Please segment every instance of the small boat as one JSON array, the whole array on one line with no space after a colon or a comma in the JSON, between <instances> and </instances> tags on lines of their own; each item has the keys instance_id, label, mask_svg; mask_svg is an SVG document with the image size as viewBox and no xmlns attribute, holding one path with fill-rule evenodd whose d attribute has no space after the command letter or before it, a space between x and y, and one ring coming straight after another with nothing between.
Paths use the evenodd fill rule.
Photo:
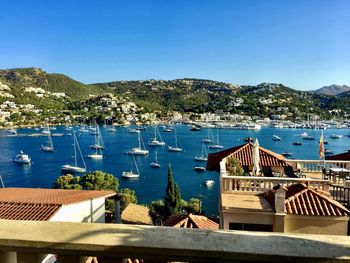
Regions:
<instances>
[{"instance_id":1,"label":"small boat","mask_svg":"<svg viewBox=\"0 0 350 263\"><path fill-rule=\"evenodd\" d=\"M42 135L43 134L50 134L51 132L50 133L50 128L48 127L44 128L41 130Z\"/></svg>"},{"instance_id":2,"label":"small boat","mask_svg":"<svg viewBox=\"0 0 350 263\"><path fill-rule=\"evenodd\" d=\"M30 164L31 162L31 158L29 158L29 156L22 151L20 151L20 153L16 155L13 159L13 162L24 164Z\"/></svg>"},{"instance_id":3,"label":"small boat","mask_svg":"<svg viewBox=\"0 0 350 263\"><path fill-rule=\"evenodd\" d=\"M284 156L286 157L289 157L293 155L293 153L289 152L284 152L280 154Z\"/></svg>"},{"instance_id":4,"label":"small boat","mask_svg":"<svg viewBox=\"0 0 350 263\"><path fill-rule=\"evenodd\" d=\"M146 129L146 127L142 126L137 126L139 127L135 128L136 130L141 131L145 131Z\"/></svg>"},{"instance_id":5,"label":"small boat","mask_svg":"<svg viewBox=\"0 0 350 263\"><path fill-rule=\"evenodd\" d=\"M128 133L140 133L140 130L139 130L135 128L129 128L128 131Z\"/></svg>"},{"instance_id":6,"label":"small boat","mask_svg":"<svg viewBox=\"0 0 350 263\"><path fill-rule=\"evenodd\" d=\"M98 160L103 159L103 155L102 150L104 147L101 145L100 145L102 141L102 136L100 139L99 136L99 130L97 127L97 134L95 136L95 142L94 144L89 146L90 148L95 150L96 151L87 155L88 158Z\"/></svg>"},{"instance_id":7,"label":"small boat","mask_svg":"<svg viewBox=\"0 0 350 263\"><path fill-rule=\"evenodd\" d=\"M303 144L299 141L297 141L293 143L293 145L300 146Z\"/></svg>"},{"instance_id":8,"label":"small boat","mask_svg":"<svg viewBox=\"0 0 350 263\"><path fill-rule=\"evenodd\" d=\"M157 127L155 125L154 130L154 137L148 141L148 145L151 146L165 146L165 142L163 141L161 136ZM158 140L157 135L158 133L160 140Z\"/></svg>"},{"instance_id":9,"label":"small boat","mask_svg":"<svg viewBox=\"0 0 350 263\"><path fill-rule=\"evenodd\" d=\"M201 128L193 125L192 126L190 130L191 131L196 131L194 132L201 131Z\"/></svg>"},{"instance_id":10,"label":"small boat","mask_svg":"<svg viewBox=\"0 0 350 263\"><path fill-rule=\"evenodd\" d=\"M207 154L208 156L205 145L202 142L202 155L198 156L195 156L194 159L195 161L200 162L206 162L208 159Z\"/></svg>"},{"instance_id":11,"label":"small boat","mask_svg":"<svg viewBox=\"0 0 350 263\"><path fill-rule=\"evenodd\" d=\"M199 172L205 172L206 170L206 168L202 166L196 166L192 169L194 169L194 171Z\"/></svg>"},{"instance_id":12,"label":"small boat","mask_svg":"<svg viewBox=\"0 0 350 263\"><path fill-rule=\"evenodd\" d=\"M153 168L160 168L160 164L158 163L157 156L157 152L155 152L155 161L150 163L150 166Z\"/></svg>"},{"instance_id":13,"label":"small boat","mask_svg":"<svg viewBox=\"0 0 350 263\"><path fill-rule=\"evenodd\" d=\"M307 132L304 131L304 132L299 135L302 137L307 137L308 136Z\"/></svg>"},{"instance_id":14,"label":"small boat","mask_svg":"<svg viewBox=\"0 0 350 263\"><path fill-rule=\"evenodd\" d=\"M92 134L91 132L89 133L95 136L95 142L94 144L89 146L89 148L93 149L98 150L104 149L104 144L100 129L99 128L99 127L96 122L95 124L95 128L94 126Z\"/></svg>"},{"instance_id":15,"label":"small boat","mask_svg":"<svg viewBox=\"0 0 350 263\"><path fill-rule=\"evenodd\" d=\"M165 126L163 130L163 132L171 132L175 129L170 125L169 124Z\"/></svg>"},{"instance_id":16,"label":"small boat","mask_svg":"<svg viewBox=\"0 0 350 263\"><path fill-rule=\"evenodd\" d=\"M175 133L174 132L175 136L175 146L168 146L168 151L171 152L182 152L183 150L182 148L178 147L177 140L177 136L176 129L174 129Z\"/></svg>"},{"instance_id":17,"label":"small boat","mask_svg":"<svg viewBox=\"0 0 350 263\"><path fill-rule=\"evenodd\" d=\"M315 138L311 136L307 136L302 138L304 139L302 140L315 140Z\"/></svg>"},{"instance_id":18,"label":"small boat","mask_svg":"<svg viewBox=\"0 0 350 263\"><path fill-rule=\"evenodd\" d=\"M325 149L324 152L325 155L332 155L334 152L330 149Z\"/></svg>"},{"instance_id":19,"label":"small boat","mask_svg":"<svg viewBox=\"0 0 350 263\"><path fill-rule=\"evenodd\" d=\"M111 126L108 128L107 127L107 131L110 132L116 132L117 131L115 127Z\"/></svg>"},{"instance_id":20,"label":"small boat","mask_svg":"<svg viewBox=\"0 0 350 263\"><path fill-rule=\"evenodd\" d=\"M209 145L209 149L222 149L224 148L222 144L221 146L219 143L219 129L217 129L217 138L216 143L212 144L213 145Z\"/></svg>"},{"instance_id":21,"label":"small boat","mask_svg":"<svg viewBox=\"0 0 350 263\"><path fill-rule=\"evenodd\" d=\"M54 152L53 142L52 140L51 133L49 128L46 129L49 131L47 141L47 145L42 145L41 147L41 151L48 152Z\"/></svg>"},{"instance_id":22,"label":"small boat","mask_svg":"<svg viewBox=\"0 0 350 263\"><path fill-rule=\"evenodd\" d=\"M146 155L150 152L147 150L146 150L142 139L139 131L138 134L138 147L135 147L128 151L127 153L130 155ZM143 145L143 149L142 147Z\"/></svg>"},{"instance_id":23,"label":"small boat","mask_svg":"<svg viewBox=\"0 0 350 263\"><path fill-rule=\"evenodd\" d=\"M6 131L12 135L17 135L17 130L15 129L10 129Z\"/></svg>"},{"instance_id":24,"label":"small boat","mask_svg":"<svg viewBox=\"0 0 350 263\"><path fill-rule=\"evenodd\" d=\"M80 149L77 139L75 135L75 132L73 132L73 142L74 156L73 154L74 164L72 165L68 164L61 166L61 171L65 173L71 172L72 173L85 173L86 171L86 165ZM77 161L77 148L78 150L84 167L79 167Z\"/></svg>"},{"instance_id":25,"label":"small boat","mask_svg":"<svg viewBox=\"0 0 350 263\"><path fill-rule=\"evenodd\" d=\"M205 180L203 184L206 186L211 186L216 182L213 180L206 180L206 182Z\"/></svg>"},{"instance_id":26,"label":"small boat","mask_svg":"<svg viewBox=\"0 0 350 263\"><path fill-rule=\"evenodd\" d=\"M129 171L123 171L122 176L124 178L128 178L130 179L135 178L139 178L140 174L136 161L134 155L132 155L133 161L136 168L136 171L138 172L131 171L133 170Z\"/></svg>"},{"instance_id":27,"label":"small boat","mask_svg":"<svg viewBox=\"0 0 350 263\"><path fill-rule=\"evenodd\" d=\"M279 136L275 135L273 135L272 139L275 141L280 141L281 139Z\"/></svg>"},{"instance_id":28,"label":"small boat","mask_svg":"<svg viewBox=\"0 0 350 263\"><path fill-rule=\"evenodd\" d=\"M86 127L82 127L78 129L79 132L84 133L89 133L89 131Z\"/></svg>"},{"instance_id":29,"label":"small boat","mask_svg":"<svg viewBox=\"0 0 350 263\"><path fill-rule=\"evenodd\" d=\"M208 133L207 137L202 140L202 142L207 144L214 143L213 136L212 132L210 128L207 129Z\"/></svg>"},{"instance_id":30,"label":"small boat","mask_svg":"<svg viewBox=\"0 0 350 263\"><path fill-rule=\"evenodd\" d=\"M328 145L330 143L328 141L324 141L324 145Z\"/></svg>"},{"instance_id":31,"label":"small boat","mask_svg":"<svg viewBox=\"0 0 350 263\"><path fill-rule=\"evenodd\" d=\"M331 136L330 134L330 138L335 139L340 139L344 136L336 134L332 134Z\"/></svg>"}]
</instances>

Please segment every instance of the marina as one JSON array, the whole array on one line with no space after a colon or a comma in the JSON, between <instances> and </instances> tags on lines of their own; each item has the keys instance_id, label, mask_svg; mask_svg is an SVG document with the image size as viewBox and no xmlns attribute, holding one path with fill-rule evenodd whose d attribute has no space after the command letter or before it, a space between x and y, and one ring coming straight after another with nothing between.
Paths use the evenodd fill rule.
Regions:
<instances>
[{"instance_id":1,"label":"marina","mask_svg":"<svg viewBox=\"0 0 350 263\"><path fill-rule=\"evenodd\" d=\"M199 166L205 167L206 152L211 153L221 150L207 148L211 144L204 144L202 140L208 136L207 128L203 128L199 131L194 132L190 130L191 126L183 124L175 124L176 137L183 148L182 152L173 153L168 151L167 147L143 147L141 137L147 141L154 137L154 126L145 126L144 130L137 133L127 132L134 127L116 127L116 132L108 132L109 127L99 127L100 132L106 146L104 150L102 159L89 158L85 159L87 172L101 170L112 174L119 178L120 188L127 187L135 189L139 202L145 204L164 197L167 175L167 168L169 161L172 166L174 177L181 190L182 197L186 199L195 198L201 196L203 204L203 210L210 215L216 215L217 211L219 184L212 184L210 188L206 187L203 183L208 180L218 181L218 173L205 171L199 173L194 170L197 164L195 157L205 157ZM47 142L47 135L39 134L34 128L28 129L17 129L17 136L7 137L6 130L0 131L2 136L0 143L3 153L0 158L0 168L4 182L7 187L33 187L50 188L52 184L61 173L60 166L72 163L72 131L75 131L83 157L93 152L88 148L95 139L95 135L79 131L81 127L75 126L67 131L64 126L57 126L55 131L52 135L52 140L56 150L50 154L41 151L40 147ZM318 148L319 136L323 130L325 139L330 143L326 146L335 154L346 152L350 146L349 129L308 130L307 134L316 139L303 141L302 145L293 145L294 142L302 140L301 131L293 129L284 129L264 127L258 130L244 130L222 129L220 133L220 144L224 145L224 149L243 144L247 137L258 138L261 146L278 153L291 153L290 159L313 160L318 159ZM136 168L131 156L135 157L140 175L136 180L126 180L121 178L123 172ZM21 150L31 157L31 165L18 165L12 160ZM127 155L128 151L137 145L139 136L143 151L148 151L147 155ZM162 132L162 139L168 145L174 145L175 139L175 132ZM344 135L338 139L329 139L333 133ZM271 139L273 135L279 136L281 141L276 142ZM155 169L149 164L153 162L159 164L159 168Z\"/></svg>"}]
</instances>

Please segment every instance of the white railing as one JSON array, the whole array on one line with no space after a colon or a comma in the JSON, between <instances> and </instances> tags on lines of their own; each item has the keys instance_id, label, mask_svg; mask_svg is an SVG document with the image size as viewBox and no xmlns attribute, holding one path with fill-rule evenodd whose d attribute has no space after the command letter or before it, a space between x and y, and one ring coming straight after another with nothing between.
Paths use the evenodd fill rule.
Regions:
<instances>
[{"instance_id":1,"label":"white railing","mask_svg":"<svg viewBox=\"0 0 350 263\"><path fill-rule=\"evenodd\" d=\"M238 191L247 191L264 192L271 189L276 185L287 186L297 183L304 183L315 188L328 192L329 188L328 187L329 181L327 180L316 179L298 178L273 177L263 177L241 176L221 176L221 193L227 192Z\"/></svg>"},{"instance_id":2,"label":"white railing","mask_svg":"<svg viewBox=\"0 0 350 263\"><path fill-rule=\"evenodd\" d=\"M349 169L350 167L350 161L344 161L326 160L325 162L322 160L297 160L287 159L286 162L290 165L296 170L300 170L304 172L311 173L315 172L316 173L322 173L322 169L324 168L324 164L326 169L337 167L341 168L345 168Z\"/></svg>"},{"instance_id":3,"label":"white railing","mask_svg":"<svg viewBox=\"0 0 350 263\"><path fill-rule=\"evenodd\" d=\"M125 262L124 258L142 259L146 262L164 262L168 261L195 262L245 262L249 261L256 262L350 262L350 237L342 236L290 234L243 231L205 230L164 227L156 227L133 225L100 224L82 223L22 221L0 220L0 263L38 263L44 254L59 254L59 263L75 263L82 262L85 256L97 256L100 262Z\"/></svg>"}]
</instances>

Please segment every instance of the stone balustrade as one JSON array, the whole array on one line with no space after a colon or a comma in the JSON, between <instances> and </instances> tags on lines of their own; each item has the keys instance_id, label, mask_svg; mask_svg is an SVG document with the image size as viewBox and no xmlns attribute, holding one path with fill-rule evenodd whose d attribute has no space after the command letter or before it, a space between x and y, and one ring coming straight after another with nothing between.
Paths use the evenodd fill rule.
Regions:
<instances>
[{"instance_id":1,"label":"stone balustrade","mask_svg":"<svg viewBox=\"0 0 350 263\"><path fill-rule=\"evenodd\" d=\"M311 173L322 173L322 169L325 167L327 169L336 167L350 169L350 161L344 161L326 160L325 162L322 160L298 160L288 159L287 162L290 165L296 170L300 170L304 172Z\"/></svg>"},{"instance_id":2,"label":"stone balustrade","mask_svg":"<svg viewBox=\"0 0 350 263\"><path fill-rule=\"evenodd\" d=\"M264 192L271 189L276 185L287 186L297 183L304 183L324 191L329 191L329 180L314 179L298 178L274 177L268 177L236 176L221 176L221 193L229 192L234 191L247 191Z\"/></svg>"},{"instance_id":3,"label":"stone balustrade","mask_svg":"<svg viewBox=\"0 0 350 263\"><path fill-rule=\"evenodd\" d=\"M246 262L250 261L257 262L350 262L350 237L342 236L311 235L237 231L189 229L165 227L156 227L131 225L55 222L20 221L0 220L0 263L39 263L44 254L59 254L59 263L75 263L82 262L85 256L99 256L99 262L121 262L126 258L145 259L145 262L185 261L190 262Z\"/></svg>"}]
</instances>

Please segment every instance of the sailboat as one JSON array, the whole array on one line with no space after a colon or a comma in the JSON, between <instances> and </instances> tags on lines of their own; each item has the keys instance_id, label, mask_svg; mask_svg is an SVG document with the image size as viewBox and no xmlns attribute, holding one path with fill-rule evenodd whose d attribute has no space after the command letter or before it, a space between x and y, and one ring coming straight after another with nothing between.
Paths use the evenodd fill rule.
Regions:
<instances>
[{"instance_id":1,"label":"sailboat","mask_svg":"<svg viewBox=\"0 0 350 263\"><path fill-rule=\"evenodd\" d=\"M30 164L31 162L31 158L26 154L22 151L20 151L20 153L16 155L13 159L13 162L24 164Z\"/></svg>"},{"instance_id":2,"label":"sailboat","mask_svg":"<svg viewBox=\"0 0 350 263\"><path fill-rule=\"evenodd\" d=\"M155 161L151 163L150 164L151 167L154 168L160 168L160 164L158 163L157 152L155 152Z\"/></svg>"},{"instance_id":3,"label":"sailboat","mask_svg":"<svg viewBox=\"0 0 350 263\"><path fill-rule=\"evenodd\" d=\"M217 139L216 144L213 144L208 147L211 149L222 149L223 147L223 146L219 144L219 129L217 129Z\"/></svg>"},{"instance_id":4,"label":"sailboat","mask_svg":"<svg viewBox=\"0 0 350 263\"><path fill-rule=\"evenodd\" d=\"M150 140L148 141L148 145L151 146L164 146L165 144L165 142L163 141L158 129L157 126L154 126L154 137ZM160 140L160 142L157 138L157 133L158 133Z\"/></svg>"},{"instance_id":5,"label":"sailboat","mask_svg":"<svg viewBox=\"0 0 350 263\"><path fill-rule=\"evenodd\" d=\"M202 141L202 142L207 144L214 143L213 136L211 129L209 127L207 128L208 134L206 139L205 137Z\"/></svg>"},{"instance_id":6,"label":"sailboat","mask_svg":"<svg viewBox=\"0 0 350 263\"><path fill-rule=\"evenodd\" d=\"M74 163L73 165L67 164L62 166L61 169L62 172L82 173L86 172L86 165L83 158L78 142L74 131L73 133L73 143L74 153L73 157L74 159ZM79 167L77 163L77 148L78 150L83 163L84 167Z\"/></svg>"},{"instance_id":7,"label":"sailboat","mask_svg":"<svg viewBox=\"0 0 350 263\"><path fill-rule=\"evenodd\" d=\"M205 146L202 142L202 155L200 156L195 156L194 159L195 161L202 162L206 162L208 159L207 155L207 151Z\"/></svg>"},{"instance_id":8,"label":"sailboat","mask_svg":"<svg viewBox=\"0 0 350 263\"><path fill-rule=\"evenodd\" d=\"M135 158L133 154L132 156L134 163L137 172L131 171L133 170L129 171L123 171L122 176L122 177L127 178L137 178L141 175L140 174Z\"/></svg>"},{"instance_id":9,"label":"sailboat","mask_svg":"<svg viewBox=\"0 0 350 263\"><path fill-rule=\"evenodd\" d=\"M53 152L54 150L52 138L51 133L48 125L47 130L48 131L47 138L47 145L42 145L41 147L41 151L48 152Z\"/></svg>"},{"instance_id":10,"label":"sailboat","mask_svg":"<svg viewBox=\"0 0 350 263\"><path fill-rule=\"evenodd\" d=\"M176 129L174 129L175 139L175 146L168 146L168 151L171 152L182 152L183 150L182 148L178 147L177 140L177 136Z\"/></svg>"},{"instance_id":11,"label":"sailboat","mask_svg":"<svg viewBox=\"0 0 350 263\"><path fill-rule=\"evenodd\" d=\"M142 139L140 133L136 133L138 134L138 147L135 147L128 151L127 153L133 155L146 155L150 152L147 150L146 150ZM142 147L140 146L143 146L143 150ZM142 145L141 144L142 142Z\"/></svg>"},{"instance_id":12,"label":"sailboat","mask_svg":"<svg viewBox=\"0 0 350 263\"><path fill-rule=\"evenodd\" d=\"M86 157L93 159L101 159L103 158L102 149L104 147L100 146L99 132L96 133L98 134L95 134L95 144L90 146L91 149L95 149L95 152L93 153L88 154L88 156ZM97 130L98 132L99 131L98 127Z\"/></svg>"},{"instance_id":13,"label":"sailboat","mask_svg":"<svg viewBox=\"0 0 350 263\"><path fill-rule=\"evenodd\" d=\"M95 133L90 133L94 135L95 135L95 144L89 146L89 148L94 149L104 149L104 143L102 137L101 132L98 125L96 124L94 128Z\"/></svg>"}]
</instances>

